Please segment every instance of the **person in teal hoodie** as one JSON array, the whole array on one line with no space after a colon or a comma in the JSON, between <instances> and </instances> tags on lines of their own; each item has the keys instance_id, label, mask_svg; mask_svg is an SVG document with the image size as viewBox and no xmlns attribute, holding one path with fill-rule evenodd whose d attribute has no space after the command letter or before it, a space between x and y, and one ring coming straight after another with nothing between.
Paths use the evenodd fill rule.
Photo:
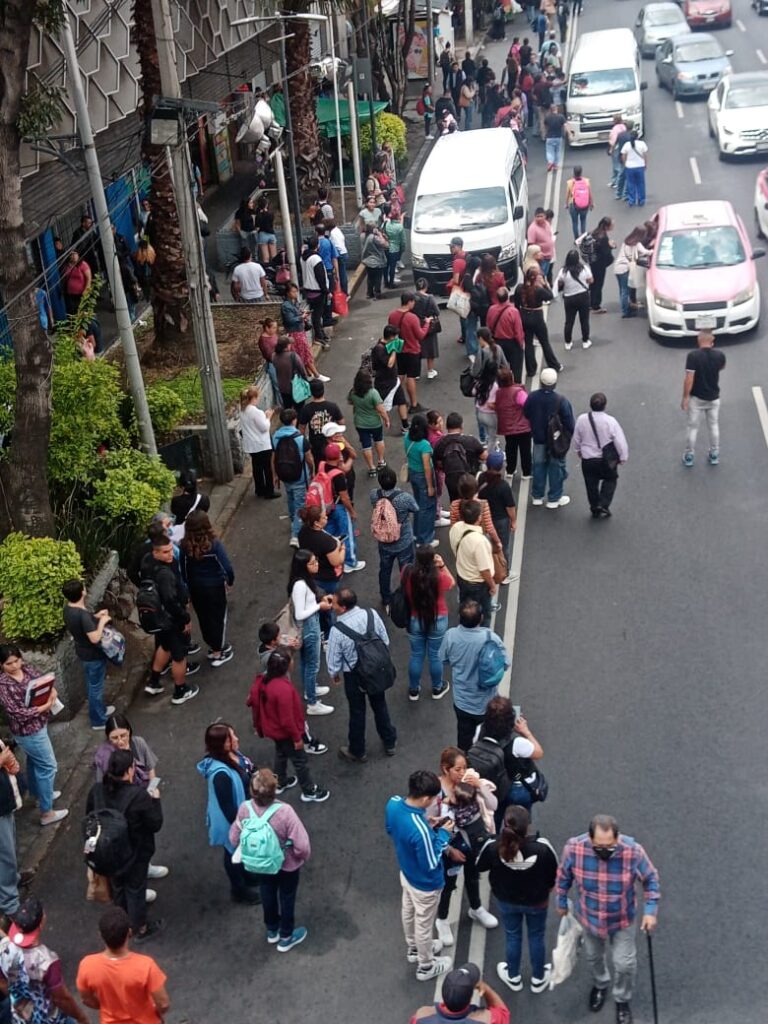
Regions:
<instances>
[{"instance_id":1,"label":"person in teal hoodie","mask_svg":"<svg viewBox=\"0 0 768 1024\"><path fill-rule=\"evenodd\" d=\"M208 795L206 818L210 845L224 847L224 868L230 883L231 897L234 902L253 904L260 903L259 887L249 885L247 875L241 864L232 864L234 850L229 837L230 828L236 817L238 809L246 798L254 765L239 749L239 740L232 726L218 721L206 728L205 739L206 756L197 764L197 771L206 779Z\"/></svg>"},{"instance_id":2,"label":"person in teal hoodie","mask_svg":"<svg viewBox=\"0 0 768 1024\"><path fill-rule=\"evenodd\" d=\"M416 979L425 982L451 969L451 958L437 956L443 946L439 939L433 940L433 929L440 896L444 884L443 867L443 854L450 840L451 820L427 818L426 809L441 792L439 777L430 771L419 770L409 776L407 797L392 796L386 806L386 830L393 841L399 866L402 891L401 917L407 946L408 963L417 963Z\"/></svg>"}]
</instances>

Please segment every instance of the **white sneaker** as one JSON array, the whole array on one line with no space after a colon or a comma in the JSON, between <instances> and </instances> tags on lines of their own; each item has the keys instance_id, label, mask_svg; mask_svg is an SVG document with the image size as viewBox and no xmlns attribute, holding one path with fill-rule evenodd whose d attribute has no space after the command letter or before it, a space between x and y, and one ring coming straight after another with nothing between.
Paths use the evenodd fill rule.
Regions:
<instances>
[{"instance_id":1,"label":"white sneaker","mask_svg":"<svg viewBox=\"0 0 768 1024\"><path fill-rule=\"evenodd\" d=\"M299 542L298 537L291 537L290 542L289 540L289 545L295 548L299 548Z\"/></svg>"},{"instance_id":2,"label":"white sneaker","mask_svg":"<svg viewBox=\"0 0 768 1024\"><path fill-rule=\"evenodd\" d=\"M518 975L514 977L510 977L507 970L507 962L501 962L497 964L497 974L501 981L509 987L513 992L520 992L523 988L522 976Z\"/></svg>"},{"instance_id":3,"label":"white sneaker","mask_svg":"<svg viewBox=\"0 0 768 1024\"><path fill-rule=\"evenodd\" d=\"M407 951L406 958L409 963L418 963L418 952L416 946L408 946ZM442 948L442 943L438 938L432 941L432 950L433 956L439 954Z\"/></svg>"},{"instance_id":4,"label":"white sneaker","mask_svg":"<svg viewBox=\"0 0 768 1024\"><path fill-rule=\"evenodd\" d=\"M362 560L358 560L358 562L353 566L346 566L345 564L343 571L346 573L356 572L365 569L366 565L366 562Z\"/></svg>"},{"instance_id":5,"label":"white sneaker","mask_svg":"<svg viewBox=\"0 0 768 1024\"><path fill-rule=\"evenodd\" d=\"M572 350L573 345L572 342L565 342L564 345L565 350L568 351Z\"/></svg>"},{"instance_id":6,"label":"white sneaker","mask_svg":"<svg viewBox=\"0 0 768 1024\"><path fill-rule=\"evenodd\" d=\"M427 371L427 378L431 380L437 378L438 376L438 371L434 369Z\"/></svg>"},{"instance_id":7,"label":"white sneaker","mask_svg":"<svg viewBox=\"0 0 768 1024\"><path fill-rule=\"evenodd\" d=\"M316 686L316 697L322 697L327 695L330 691L330 686Z\"/></svg>"},{"instance_id":8,"label":"white sneaker","mask_svg":"<svg viewBox=\"0 0 768 1024\"><path fill-rule=\"evenodd\" d=\"M330 377L322 374L318 374L316 378L322 382L326 383L331 381Z\"/></svg>"},{"instance_id":9,"label":"white sneaker","mask_svg":"<svg viewBox=\"0 0 768 1024\"><path fill-rule=\"evenodd\" d=\"M165 866L149 864L147 877L150 879L160 879L168 876L170 870Z\"/></svg>"},{"instance_id":10,"label":"white sneaker","mask_svg":"<svg viewBox=\"0 0 768 1024\"><path fill-rule=\"evenodd\" d=\"M419 966L416 972L416 979L419 981L428 981L450 970L452 963L452 958L448 957L435 957L431 964L423 967Z\"/></svg>"},{"instance_id":11,"label":"white sneaker","mask_svg":"<svg viewBox=\"0 0 768 1024\"><path fill-rule=\"evenodd\" d=\"M157 892L153 889L147 888L145 892L145 900L148 905L156 901L157 896Z\"/></svg>"},{"instance_id":12,"label":"white sneaker","mask_svg":"<svg viewBox=\"0 0 768 1024\"><path fill-rule=\"evenodd\" d=\"M530 987L532 992L536 994L542 993L549 988L550 978L552 968L552 964L545 964L544 974L543 978L539 979L531 977Z\"/></svg>"},{"instance_id":13,"label":"white sneaker","mask_svg":"<svg viewBox=\"0 0 768 1024\"><path fill-rule=\"evenodd\" d=\"M443 518L441 517L436 520L434 524L436 528L451 527L450 518Z\"/></svg>"},{"instance_id":14,"label":"white sneaker","mask_svg":"<svg viewBox=\"0 0 768 1024\"><path fill-rule=\"evenodd\" d=\"M485 929L492 929L497 927L499 923L497 918L482 906L476 910L470 909L468 915L471 919L476 921L482 925Z\"/></svg>"},{"instance_id":15,"label":"white sneaker","mask_svg":"<svg viewBox=\"0 0 768 1024\"><path fill-rule=\"evenodd\" d=\"M440 543L440 541L436 539L432 540L427 546L432 548L434 549L438 547Z\"/></svg>"},{"instance_id":16,"label":"white sneaker","mask_svg":"<svg viewBox=\"0 0 768 1024\"><path fill-rule=\"evenodd\" d=\"M559 500L555 501L551 501L547 502L546 507L549 509L557 509L564 506L568 505L570 502L570 497L564 494Z\"/></svg>"},{"instance_id":17,"label":"white sneaker","mask_svg":"<svg viewBox=\"0 0 768 1024\"><path fill-rule=\"evenodd\" d=\"M307 706L306 713L309 716L317 716L328 715L334 712L334 707L322 703L321 701L317 700L314 704L310 704Z\"/></svg>"},{"instance_id":18,"label":"white sneaker","mask_svg":"<svg viewBox=\"0 0 768 1024\"><path fill-rule=\"evenodd\" d=\"M447 921L448 920L437 918L435 924L436 930L443 947L449 947L453 945L454 941L450 926Z\"/></svg>"},{"instance_id":19,"label":"white sneaker","mask_svg":"<svg viewBox=\"0 0 768 1024\"><path fill-rule=\"evenodd\" d=\"M542 498L533 498L531 503L535 506L542 506L544 503L544 499Z\"/></svg>"},{"instance_id":20,"label":"white sneaker","mask_svg":"<svg viewBox=\"0 0 768 1024\"><path fill-rule=\"evenodd\" d=\"M588 340L582 342L582 348L585 350L589 349L592 345L592 343L590 339L586 339Z\"/></svg>"},{"instance_id":21,"label":"white sneaker","mask_svg":"<svg viewBox=\"0 0 768 1024\"><path fill-rule=\"evenodd\" d=\"M519 578L519 574L515 574L510 572L506 578L501 582L501 585L507 585L518 580Z\"/></svg>"}]
</instances>

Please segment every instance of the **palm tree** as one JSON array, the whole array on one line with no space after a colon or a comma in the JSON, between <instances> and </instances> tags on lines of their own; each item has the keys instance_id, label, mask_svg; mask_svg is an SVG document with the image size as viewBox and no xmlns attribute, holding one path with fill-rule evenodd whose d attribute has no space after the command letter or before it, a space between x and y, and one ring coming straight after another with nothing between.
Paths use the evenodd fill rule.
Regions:
<instances>
[{"instance_id":1,"label":"palm tree","mask_svg":"<svg viewBox=\"0 0 768 1024\"><path fill-rule=\"evenodd\" d=\"M301 14L310 13L311 0L286 0L282 7L287 16L286 35L291 37L286 40L287 90L294 134L293 140L300 190L306 193L315 192L318 187L328 183L329 165L320 138L315 106L316 96L314 84L309 69L311 58L310 35L310 23L300 20L290 20L290 13Z\"/></svg>"},{"instance_id":2,"label":"palm tree","mask_svg":"<svg viewBox=\"0 0 768 1024\"><path fill-rule=\"evenodd\" d=\"M142 157L153 169L150 181L150 202L156 237L156 259L153 269L153 295L154 331L156 341L165 346L186 344L192 341L190 322L188 284L177 209L170 174L163 147L151 145L146 132L142 144ZM151 113L153 97L162 95L159 66L151 0L134 0L135 41L141 68L142 95L141 110L146 119Z\"/></svg>"}]
</instances>

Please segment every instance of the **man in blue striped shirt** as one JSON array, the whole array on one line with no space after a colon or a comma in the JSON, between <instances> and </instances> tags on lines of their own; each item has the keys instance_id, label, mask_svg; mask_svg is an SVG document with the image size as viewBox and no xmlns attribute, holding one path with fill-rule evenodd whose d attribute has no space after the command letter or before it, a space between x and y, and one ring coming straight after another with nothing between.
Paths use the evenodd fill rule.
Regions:
<instances>
[{"instance_id":1,"label":"man in blue striped shirt","mask_svg":"<svg viewBox=\"0 0 768 1024\"><path fill-rule=\"evenodd\" d=\"M408 963L418 963L416 980L427 981L451 969L451 958L437 956L443 946L440 940L432 937L441 892L444 884L443 853L449 843L451 823L446 819L427 818L426 809L441 792L440 781L434 773L420 769L409 776L407 797L394 796L388 801L386 809L386 829L393 841L399 866L402 891L401 917L406 940Z\"/></svg>"}]
</instances>

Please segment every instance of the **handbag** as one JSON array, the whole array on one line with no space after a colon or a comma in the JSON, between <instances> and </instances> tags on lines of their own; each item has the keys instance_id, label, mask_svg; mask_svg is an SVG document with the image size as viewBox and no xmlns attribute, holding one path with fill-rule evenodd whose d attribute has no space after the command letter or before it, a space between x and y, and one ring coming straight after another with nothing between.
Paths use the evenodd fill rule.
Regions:
<instances>
[{"instance_id":1,"label":"handbag","mask_svg":"<svg viewBox=\"0 0 768 1024\"><path fill-rule=\"evenodd\" d=\"M304 402L311 396L311 390L308 381L296 373L293 377L291 383L291 393L293 401L296 403Z\"/></svg>"},{"instance_id":2,"label":"handbag","mask_svg":"<svg viewBox=\"0 0 768 1024\"><path fill-rule=\"evenodd\" d=\"M403 576L400 586L396 589L392 595L389 606L389 616L394 626L401 629L407 628L409 624L411 616L411 611L410 606L404 585L410 573L410 569L407 569Z\"/></svg>"},{"instance_id":3,"label":"handbag","mask_svg":"<svg viewBox=\"0 0 768 1024\"><path fill-rule=\"evenodd\" d=\"M285 252L283 249L282 254L282 261L280 267L276 270L275 277L275 283L278 285L286 285L292 280L291 268L287 265L285 257Z\"/></svg>"},{"instance_id":4,"label":"handbag","mask_svg":"<svg viewBox=\"0 0 768 1024\"><path fill-rule=\"evenodd\" d=\"M616 474L621 460L617 449L613 441L609 440L606 444L601 446L599 437L591 411L588 416L597 444L601 449L603 462L605 466L612 474Z\"/></svg>"},{"instance_id":5,"label":"handbag","mask_svg":"<svg viewBox=\"0 0 768 1024\"><path fill-rule=\"evenodd\" d=\"M496 584L500 584L507 578L508 572L508 564L503 551L492 551L493 565L493 579Z\"/></svg>"},{"instance_id":6,"label":"handbag","mask_svg":"<svg viewBox=\"0 0 768 1024\"><path fill-rule=\"evenodd\" d=\"M544 802L547 798L549 786L544 774L539 768L535 768L527 779L521 776L520 780L530 794L532 802Z\"/></svg>"},{"instance_id":7,"label":"handbag","mask_svg":"<svg viewBox=\"0 0 768 1024\"><path fill-rule=\"evenodd\" d=\"M450 293L447 304L447 308L455 313L464 320L470 313L470 295L458 287L453 287Z\"/></svg>"},{"instance_id":8,"label":"handbag","mask_svg":"<svg viewBox=\"0 0 768 1024\"><path fill-rule=\"evenodd\" d=\"M124 662L126 647L126 641L124 636L115 628L108 625L104 628L98 645L109 662L118 666Z\"/></svg>"},{"instance_id":9,"label":"handbag","mask_svg":"<svg viewBox=\"0 0 768 1024\"><path fill-rule=\"evenodd\" d=\"M406 450L406 459L400 469L399 476L400 482L408 482L409 476L408 455L414 442L412 442Z\"/></svg>"},{"instance_id":10,"label":"handbag","mask_svg":"<svg viewBox=\"0 0 768 1024\"><path fill-rule=\"evenodd\" d=\"M290 599L281 611L276 620L278 626L280 630L280 637L294 641L296 647L301 647L303 640L303 626L295 620L292 603Z\"/></svg>"},{"instance_id":11,"label":"handbag","mask_svg":"<svg viewBox=\"0 0 768 1024\"><path fill-rule=\"evenodd\" d=\"M89 866L87 869L87 885L86 900L104 903L110 903L112 898L110 884L109 880L106 876L97 874Z\"/></svg>"}]
</instances>

